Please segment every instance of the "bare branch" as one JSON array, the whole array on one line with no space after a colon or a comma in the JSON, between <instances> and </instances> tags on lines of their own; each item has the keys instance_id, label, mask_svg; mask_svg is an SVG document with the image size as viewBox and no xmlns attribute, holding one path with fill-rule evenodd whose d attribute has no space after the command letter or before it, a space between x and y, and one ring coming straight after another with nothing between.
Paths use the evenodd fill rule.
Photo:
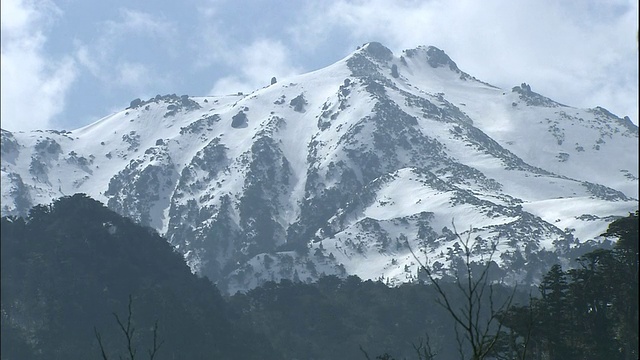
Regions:
<instances>
[{"instance_id":1,"label":"bare branch","mask_svg":"<svg viewBox=\"0 0 640 360\"><path fill-rule=\"evenodd\" d=\"M153 360L155 357L157 352L163 344L165 340L161 341L158 345L157 339L158 321L156 320L153 331L153 347L152 349L148 349L148 352L150 360Z\"/></svg>"},{"instance_id":2,"label":"bare branch","mask_svg":"<svg viewBox=\"0 0 640 360\"><path fill-rule=\"evenodd\" d=\"M409 246L411 253L418 263L421 269L433 284L438 294L437 303L444 307L454 321L457 341L461 358L464 358L464 340L468 341L472 351L472 358L476 360L483 359L489 355L494 348L501 334L502 324L498 318L498 314L511 306L515 293L515 287L506 300L497 305L495 303L494 287L490 280L489 273L497 247L497 242L492 242L488 257L484 257L484 252L480 248L481 260L484 265L478 273L474 274L472 259L474 246L471 239L472 227L464 238L459 234L452 220L453 231L462 248L462 254L464 261L464 268L456 272L455 279L455 287L462 297L463 305L455 309L450 300L453 296L445 291L429 266L427 260L423 263ZM464 271L462 276L465 279L461 278L460 271ZM489 302L487 310L486 298ZM459 333L461 328L463 334Z\"/></svg>"},{"instance_id":3,"label":"bare branch","mask_svg":"<svg viewBox=\"0 0 640 360\"><path fill-rule=\"evenodd\" d=\"M129 295L128 312L126 328L118 315L114 312L113 314L121 330L125 336L127 343L127 348L129 355L129 360L135 360L135 356L138 350L133 346L133 337L136 329L132 325L132 304L133 300L131 295Z\"/></svg>"},{"instance_id":4,"label":"bare branch","mask_svg":"<svg viewBox=\"0 0 640 360\"><path fill-rule=\"evenodd\" d=\"M128 356L127 360L135 360L137 349L134 345L134 336L136 332L136 329L133 324L133 299L131 293L129 297L127 318L125 323L116 312L112 313L120 330L126 339ZM158 339L158 320L156 320L153 329L153 346L147 350L150 360L154 360L158 351L164 343L164 340L159 342ZM103 360L108 360L101 335L94 326L94 332L99 344ZM123 359L122 355L119 355L119 359Z\"/></svg>"},{"instance_id":5,"label":"bare branch","mask_svg":"<svg viewBox=\"0 0 640 360\"><path fill-rule=\"evenodd\" d=\"M359 345L359 348L360 350L364 355L367 360L371 360L367 352L363 349L362 345Z\"/></svg>"},{"instance_id":6,"label":"bare branch","mask_svg":"<svg viewBox=\"0 0 640 360\"><path fill-rule=\"evenodd\" d=\"M94 332L95 336L98 341L100 347L101 355L103 359L104 360L108 360L104 347L100 333L98 332L96 327L94 327Z\"/></svg>"},{"instance_id":7,"label":"bare branch","mask_svg":"<svg viewBox=\"0 0 640 360\"><path fill-rule=\"evenodd\" d=\"M419 345L412 344L412 345L418 356L418 360L432 360L436 358L437 353L433 351L431 345L431 341L428 333L425 333L426 342L421 340Z\"/></svg>"}]
</instances>

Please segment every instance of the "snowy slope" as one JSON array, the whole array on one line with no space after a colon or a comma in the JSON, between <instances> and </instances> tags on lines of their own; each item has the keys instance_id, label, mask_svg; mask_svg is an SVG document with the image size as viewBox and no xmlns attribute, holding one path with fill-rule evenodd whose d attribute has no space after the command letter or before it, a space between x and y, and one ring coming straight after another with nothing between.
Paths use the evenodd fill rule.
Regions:
<instances>
[{"instance_id":1,"label":"snowy slope","mask_svg":"<svg viewBox=\"0 0 640 360\"><path fill-rule=\"evenodd\" d=\"M523 84L503 90L467 75L442 51L431 46L407 50L397 57L379 43L370 43L325 69L279 81L246 95L196 97L169 95L133 101L130 107L75 131L2 132L2 215L25 215L32 205L49 203L57 197L82 192L108 204L111 208L161 232L183 254L193 270L207 276L231 292L282 278L310 281L323 274L354 275L396 283L416 280L417 263L410 250L423 251L429 262L442 266L442 275L455 268L459 253L451 220L463 238L470 237L477 245L477 257L486 256L495 242L499 253L493 259L503 267L502 279L532 280L547 263L567 260L589 240L597 239L611 220L638 208L638 129L627 119L621 119L601 108L579 109L556 103Z\"/></svg>"}]
</instances>

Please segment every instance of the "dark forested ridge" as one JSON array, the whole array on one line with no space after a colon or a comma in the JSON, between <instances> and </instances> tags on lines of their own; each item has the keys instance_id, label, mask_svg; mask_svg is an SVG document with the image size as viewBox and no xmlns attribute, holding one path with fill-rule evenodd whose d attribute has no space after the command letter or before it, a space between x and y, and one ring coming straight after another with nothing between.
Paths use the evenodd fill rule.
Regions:
<instances>
[{"instance_id":1,"label":"dark forested ridge","mask_svg":"<svg viewBox=\"0 0 640 360\"><path fill-rule=\"evenodd\" d=\"M241 314L239 321L244 324L253 324L266 335L274 346L282 352L284 359L366 359L361 348L372 355L387 353L392 354L398 359L418 359L414 346L426 343L427 337L438 359L452 359L459 358L453 322L448 313L436 303L437 293L433 287L422 284L405 284L392 289L381 282L363 281L356 276L350 276L345 279L329 276L320 279L317 283L305 284L283 281L278 284L270 283L250 291L246 294L237 294L230 299L231 306ZM504 300L510 293L510 289L501 287L496 289L496 297ZM445 284L447 291L456 292L454 284ZM464 306L458 297L454 302L454 306ZM520 293L520 300L527 298Z\"/></svg>"},{"instance_id":2,"label":"dark forested ridge","mask_svg":"<svg viewBox=\"0 0 640 360\"><path fill-rule=\"evenodd\" d=\"M112 212L98 202L80 194L57 200L52 206L36 206L27 219L2 217L1 231L2 259L2 359L99 359L101 354L93 329L99 332L109 359L125 355L126 345L113 313L126 321L128 300L131 294L135 342L139 358L147 358L147 349L152 347L152 328L158 320L158 338L164 341L156 359L255 359L276 358L263 338L236 326L228 316L227 305L216 288L207 280L192 274L180 255L174 252L169 244L153 230L138 225Z\"/></svg>"},{"instance_id":3,"label":"dark forested ridge","mask_svg":"<svg viewBox=\"0 0 640 360\"><path fill-rule=\"evenodd\" d=\"M266 285L225 299L209 281L192 274L180 255L153 230L137 225L84 195L76 195L58 200L52 205L34 207L27 218L2 217L2 300L2 359L98 359L102 357L96 334L101 337L107 358L130 358L125 339L114 315L126 322L129 297L132 305L133 345L137 351L136 359L149 359L147 350L152 349L154 323L158 323L158 339L162 343L154 359L366 359L365 350L371 358L422 359L414 347L429 343L436 359L461 358L452 320L446 309L437 304L438 294L433 285L417 283L391 288L380 282L363 281L354 275L346 278L326 277L312 284L285 281ZM618 240L613 249L599 249L581 256L573 269L551 268L529 301L529 289L518 289L511 308L499 314L503 327L497 344L488 358L527 359L635 359L638 355L638 212L613 222L606 235ZM453 308L464 307L455 283L441 282L442 289L451 296ZM513 289L498 285L492 289L491 299L497 304L511 295Z\"/></svg>"}]
</instances>

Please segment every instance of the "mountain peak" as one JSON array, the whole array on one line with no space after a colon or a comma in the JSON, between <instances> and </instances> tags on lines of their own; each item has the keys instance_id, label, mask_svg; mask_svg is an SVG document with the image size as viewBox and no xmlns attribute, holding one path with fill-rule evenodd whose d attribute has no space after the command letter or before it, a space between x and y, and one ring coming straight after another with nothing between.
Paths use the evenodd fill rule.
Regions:
<instances>
[{"instance_id":1,"label":"mountain peak","mask_svg":"<svg viewBox=\"0 0 640 360\"><path fill-rule=\"evenodd\" d=\"M457 72L461 72L454 61L442 50L434 46L420 46L416 48L404 50L404 55L410 58L417 57L424 57L429 65L434 68L443 67L449 67L453 71Z\"/></svg>"},{"instance_id":2,"label":"mountain peak","mask_svg":"<svg viewBox=\"0 0 640 360\"><path fill-rule=\"evenodd\" d=\"M485 256L486 245L500 240L500 267L505 269L505 278L519 281L521 273L533 280L546 261L574 258L576 245L604 232L611 216L622 216L637 208L638 178L637 133L602 109L559 108L523 83L512 92L484 85L460 70L445 52L433 46L423 46L395 55L381 43L369 42L335 64L245 96L188 97L171 94L144 101L135 99L128 108L72 133L35 132L19 133L1 132L2 178L2 215L26 215L30 206L46 203L59 196L83 192L107 204L109 208L161 232L184 257L191 269L215 282L228 293L249 289L269 280L313 281L323 274L374 279L383 275L392 284L416 281L415 259L409 249L425 250L425 255L442 264L443 276L454 270L457 252L451 250L456 240L449 229L453 216L459 229L471 229L460 235L482 240L479 256ZM544 258L534 253L545 249Z\"/></svg>"},{"instance_id":3,"label":"mountain peak","mask_svg":"<svg viewBox=\"0 0 640 360\"><path fill-rule=\"evenodd\" d=\"M556 107L567 107L567 106L554 101L535 92L531 90L531 86L523 82L520 86L516 86L512 88L512 92L518 93L521 100L525 102L526 105L531 106Z\"/></svg>"},{"instance_id":4,"label":"mountain peak","mask_svg":"<svg viewBox=\"0 0 640 360\"><path fill-rule=\"evenodd\" d=\"M392 60L393 56L393 52L379 42L370 42L363 45L361 49L366 52L375 59L383 61L388 61Z\"/></svg>"}]
</instances>

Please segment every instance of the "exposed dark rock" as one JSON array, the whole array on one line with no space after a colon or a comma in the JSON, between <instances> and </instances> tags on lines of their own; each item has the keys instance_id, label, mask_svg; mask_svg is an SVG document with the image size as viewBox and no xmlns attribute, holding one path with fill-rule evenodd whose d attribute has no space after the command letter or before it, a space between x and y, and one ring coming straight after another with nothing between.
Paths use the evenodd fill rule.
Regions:
<instances>
[{"instance_id":1,"label":"exposed dark rock","mask_svg":"<svg viewBox=\"0 0 640 360\"><path fill-rule=\"evenodd\" d=\"M387 48L378 42L371 42L365 45L366 52L374 58L378 60L385 61L389 61L393 59L393 53Z\"/></svg>"},{"instance_id":2,"label":"exposed dark rock","mask_svg":"<svg viewBox=\"0 0 640 360\"><path fill-rule=\"evenodd\" d=\"M248 126L248 119L246 115L242 110L232 117L232 121L231 126L234 128L244 128Z\"/></svg>"},{"instance_id":3,"label":"exposed dark rock","mask_svg":"<svg viewBox=\"0 0 640 360\"><path fill-rule=\"evenodd\" d=\"M399 77L398 68L396 64L393 64L391 68L391 74L394 78L398 78Z\"/></svg>"},{"instance_id":4,"label":"exposed dark rock","mask_svg":"<svg viewBox=\"0 0 640 360\"><path fill-rule=\"evenodd\" d=\"M526 105L530 106L553 107L566 107L566 105L561 104L539 94L532 91L530 85L523 83L519 86L513 87L512 92L520 93L520 100L524 101Z\"/></svg>"},{"instance_id":5,"label":"exposed dark rock","mask_svg":"<svg viewBox=\"0 0 640 360\"><path fill-rule=\"evenodd\" d=\"M304 108L307 104L307 102L303 94L301 94L291 100L290 102L290 106L292 106L296 112L304 112L306 108Z\"/></svg>"}]
</instances>

